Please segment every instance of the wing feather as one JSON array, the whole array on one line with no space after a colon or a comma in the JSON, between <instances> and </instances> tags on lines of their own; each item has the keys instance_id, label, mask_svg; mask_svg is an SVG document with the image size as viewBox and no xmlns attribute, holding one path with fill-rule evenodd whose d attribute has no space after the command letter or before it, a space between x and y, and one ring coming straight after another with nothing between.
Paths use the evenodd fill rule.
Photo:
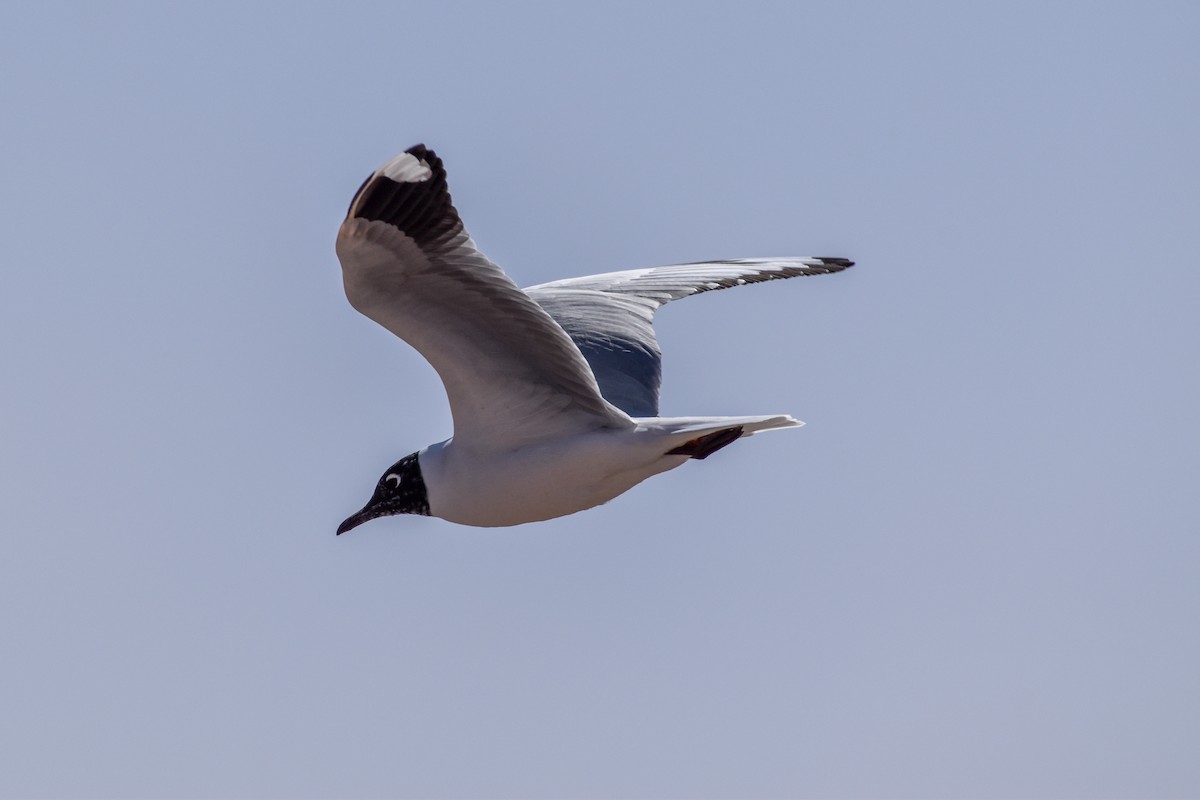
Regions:
<instances>
[{"instance_id":1,"label":"wing feather","mask_svg":"<svg viewBox=\"0 0 1200 800\"><path fill-rule=\"evenodd\" d=\"M561 326L514 284L508 276L475 247L451 202L442 161L431 151L418 144L383 166L368 178L353 199L336 241L347 297L354 308L408 342L430 362L443 381L451 407L455 442L464 446L501 450L586 429L633 426L627 415L604 400L586 359Z\"/></svg>"},{"instance_id":2,"label":"wing feather","mask_svg":"<svg viewBox=\"0 0 1200 800\"><path fill-rule=\"evenodd\" d=\"M559 280L526 288L525 292L542 306L572 338L590 364L605 399L634 417L658 415L661 378L661 352L653 328L653 315L664 303L703 292L772 280L837 272L854 265L845 258L775 258L701 262L616 272Z\"/></svg>"}]
</instances>

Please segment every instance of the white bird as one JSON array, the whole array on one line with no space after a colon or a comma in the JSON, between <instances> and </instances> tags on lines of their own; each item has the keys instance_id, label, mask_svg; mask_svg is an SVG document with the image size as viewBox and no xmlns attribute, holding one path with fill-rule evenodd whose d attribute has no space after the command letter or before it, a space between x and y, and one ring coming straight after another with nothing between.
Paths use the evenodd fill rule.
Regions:
<instances>
[{"instance_id":1,"label":"white bird","mask_svg":"<svg viewBox=\"0 0 1200 800\"><path fill-rule=\"evenodd\" d=\"M653 313L664 303L704 291L781 278L837 272L854 264L844 258L782 258L717 261L632 270L561 280L521 289L474 245L452 204L441 159L418 144L372 172L354 196L335 243L350 305L413 346L436 369L444 384L453 416L453 437L403 457L383 474L366 506L340 524L338 535L379 516L407 513L429 515L472 526L507 526L564 516L605 503L652 476L709 455L745 435L804 424L788 415L658 417L661 355L652 326Z\"/></svg>"}]
</instances>

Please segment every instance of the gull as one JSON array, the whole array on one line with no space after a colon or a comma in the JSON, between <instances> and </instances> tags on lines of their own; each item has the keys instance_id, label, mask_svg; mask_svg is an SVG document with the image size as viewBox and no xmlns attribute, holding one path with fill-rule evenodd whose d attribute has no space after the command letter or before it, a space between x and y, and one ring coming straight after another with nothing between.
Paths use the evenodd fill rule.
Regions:
<instances>
[{"instance_id":1,"label":"gull","mask_svg":"<svg viewBox=\"0 0 1200 800\"><path fill-rule=\"evenodd\" d=\"M778 279L838 272L854 264L846 258L776 258L724 260L637 269L559 280L521 289L474 245L452 203L443 163L432 150L417 144L371 173L354 196L335 242L347 297L353 307L415 348L435 369L444 384L453 419L453 436L403 457L384 472L367 504L339 525L339 535L375 518L399 514L427 515L470 526L509 526L561 517L606 503L652 476L708 456L744 436L804 424L788 415L660 417L661 354L652 325L655 310L670 301L707 291Z\"/></svg>"}]
</instances>

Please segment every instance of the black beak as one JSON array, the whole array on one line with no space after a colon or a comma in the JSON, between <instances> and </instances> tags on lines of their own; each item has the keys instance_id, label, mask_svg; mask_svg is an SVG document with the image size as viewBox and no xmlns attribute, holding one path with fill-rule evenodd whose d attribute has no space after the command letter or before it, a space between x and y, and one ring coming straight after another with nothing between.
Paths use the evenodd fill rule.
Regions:
<instances>
[{"instance_id":1,"label":"black beak","mask_svg":"<svg viewBox=\"0 0 1200 800\"><path fill-rule=\"evenodd\" d=\"M369 504L357 513L352 515L339 525L337 532L339 536L366 522L379 516Z\"/></svg>"}]
</instances>

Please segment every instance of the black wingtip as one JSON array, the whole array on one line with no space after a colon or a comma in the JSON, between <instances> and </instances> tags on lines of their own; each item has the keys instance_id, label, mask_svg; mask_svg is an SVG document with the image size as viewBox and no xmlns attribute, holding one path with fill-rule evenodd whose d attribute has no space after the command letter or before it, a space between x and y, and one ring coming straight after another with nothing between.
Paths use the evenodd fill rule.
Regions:
<instances>
[{"instance_id":1,"label":"black wingtip","mask_svg":"<svg viewBox=\"0 0 1200 800\"><path fill-rule=\"evenodd\" d=\"M854 261L846 258L836 257L816 257L821 261L830 266L835 266L841 268L848 268L855 265Z\"/></svg>"},{"instance_id":2,"label":"black wingtip","mask_svg":"<svg viewBox=\"0 0 1200 800\"><path fill-rule=\"evenodd\" d=\"M412 159L408 159L407 171L398 176L386 171L401 158L392 160L369 175L351 201L347 216L373 221L382 221L395 227L422 247L439 246L453 239L462 229L462 224L453 206L447 185L446 173L441 159L423 144L418 143L405 150L404 154L418 160L425 171L412 171Z\"/></svg>"}]
</instances>

